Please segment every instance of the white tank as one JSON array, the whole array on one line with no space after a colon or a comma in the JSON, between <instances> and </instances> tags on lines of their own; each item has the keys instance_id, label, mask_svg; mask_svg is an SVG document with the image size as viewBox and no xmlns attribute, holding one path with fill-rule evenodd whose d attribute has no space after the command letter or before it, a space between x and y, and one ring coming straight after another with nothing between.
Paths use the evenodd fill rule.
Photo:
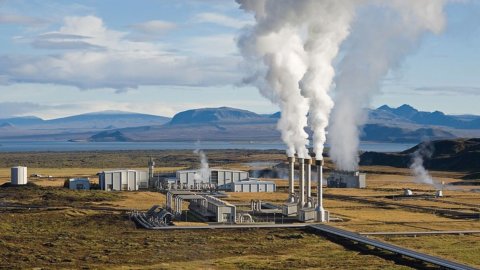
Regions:
<instances>
[{"instance_id":1,"label":"white tank","mask_svg":"<svg viewBox=\"0 0 480 270\"><path fill-rule=\"evenodd\" d=\"M404 192L404 196L412 196L413 194L412 190L408 189L405 189Z\"/></svg>"},{"instance_id":2,"label":"white tank","mask_svg":"<svg viewBox=\"0 0 480 270\"><path fill-rule=\"evenodd\" d=\"M11 181L12 185L26 185L27 183L27 167L20 166L16 166L11 168Z\"/></svg>"}]
</instances>

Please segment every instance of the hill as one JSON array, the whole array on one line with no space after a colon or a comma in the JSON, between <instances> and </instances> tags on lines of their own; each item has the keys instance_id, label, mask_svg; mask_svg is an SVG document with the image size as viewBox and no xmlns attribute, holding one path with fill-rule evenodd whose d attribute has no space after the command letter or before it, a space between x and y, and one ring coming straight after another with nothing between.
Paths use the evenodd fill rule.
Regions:
<instances>
[{"instance_id":1,"label":"hill","mask_svg":"<svg viewBox=\"0 0 480 270\"><path fill-rule=\"evenodd\" d=\"M471 139L437 140L430 143L433 150L431 158L425 159L424 164L427 169L436 170L451 171L480 172L480 138L475 138ZM380 165L404 168L408 168L411 163L412 154L417 150L420 144L405 151L398 153L389 153L367 152L360 155L360 165Z\"/></svg>"},{"instance_id":2,"label":"hill","mask_svg":"<svg viewBox=\"0 0 480 270\"><path fill-rule=\"evenodd\" d=\"M249 111L245 110L238 109L226 107L222 107L218 108L212 108L194 109L181 112L176 114L172 119L169 124L171 125L186 124L200 124L222 122L236 122L255 121L260 120L265 118L265 117Z\"/></svg>"}]
</instances>

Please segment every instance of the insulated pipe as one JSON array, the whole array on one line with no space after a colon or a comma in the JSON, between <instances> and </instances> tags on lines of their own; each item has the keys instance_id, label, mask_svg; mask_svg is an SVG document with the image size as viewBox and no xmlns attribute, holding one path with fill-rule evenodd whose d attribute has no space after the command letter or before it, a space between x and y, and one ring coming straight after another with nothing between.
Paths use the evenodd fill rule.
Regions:
<instances>
[{"instance_id":1,"label":"insulated pipe","mask_svg":"<svg viewBox=\"0 0 480 270\"><path fill-rule=\"evenodd\" d=\"M312 178L311 171L312 160L310 157L309 159L305 159L306 169L306 181L305 185L306 193L306 202L305 207L309 207L308 208L312 207L311 188L311 182Z\"/></svg>"},{"instance_id":2,"label":"insulated pipe","mask_svg":"<svg viewBox=\"0 0 480 270\"><path fill-rule=\"evenodd\" d=\"M299 166L299 193L298 210L304 208L305 204L305 160L302 158L298 158Z\"/></svg>"},{"instance_id":3,"label":"insulated pipe","mask_svg":"<svg viewBox=\"0 0 480 270\"><path fill-rule=\"evenodd\" d=\"M295 157L288 157L289 167L288 185L289 184L288 190L289 196L288 201L291 203L295 202L295 198L294 179L294 173Z\"/></svg>"},{"instance_id":4,"label":"insulated pipe","mask_svg":"<svg viewBox=\"0 0 480 270\"><path fill-rule=\"evenodd\" d=\"M323 206L323 167L324 163L323 160L316 160L317 172L318 177L317 186L317 201L318 201L316 210L317 214L317 221L321 222L325 222L326 220L325 214L325 210Z\"/></svg>"}]
</instances>

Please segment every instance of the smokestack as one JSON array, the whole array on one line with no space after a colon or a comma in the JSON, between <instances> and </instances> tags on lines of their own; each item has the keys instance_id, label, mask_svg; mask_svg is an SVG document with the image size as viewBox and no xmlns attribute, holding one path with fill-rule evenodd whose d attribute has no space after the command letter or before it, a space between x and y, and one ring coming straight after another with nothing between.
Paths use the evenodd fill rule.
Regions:
<instances>
[{"instance_id":1,"label":"smokestack","mask_svg":"<svg viewBox=\"0 0 480 270\"><path fill-rule=\"evenodd\" d=\"M324 163L323 160L316 160L317 172L318 176L317 189L317 200L318 202L316 210L317 214L317 221L321 222L325 222L326 221L325 210L323 206L323 167Z\"/></svg>"},{"instance_id":2,"label":"smokestack","mask_svg":"<svg viewBox=\"0 0 480 270\"><path fill-rule=\"evenodd\" d=\"M299 210L303 208L304 208L305 204L305 159L303 158L298 158L299 166L299 193L298 208Z\"/></svg>"},{"instance_id":3,"label":"smokestack","mask_svg":"<svg viewBox=\"0 0 480 270\"><path fill-rule=\"evenodd\" d=\"M311 207L312 207L311 188L311 179L312 181L311 171L312 159L310 158L305 160L306 166L306 183L305 187L306 191L306 204L305 206L310 208Z\"/></svg>"},{"instance_id":4,"label":"smokestack","mask_svg":"<svg viewBox=\"0 0 480 270\"><path fill-rule=\"evenodd\" d=\"M293 202L295 202L295 198L294 181L294 173L295 157L288 157L289 167L289 172L288 185L289 183L288 190L289 196L288 201L292 203Z\"/></svg>"}]
</instances>

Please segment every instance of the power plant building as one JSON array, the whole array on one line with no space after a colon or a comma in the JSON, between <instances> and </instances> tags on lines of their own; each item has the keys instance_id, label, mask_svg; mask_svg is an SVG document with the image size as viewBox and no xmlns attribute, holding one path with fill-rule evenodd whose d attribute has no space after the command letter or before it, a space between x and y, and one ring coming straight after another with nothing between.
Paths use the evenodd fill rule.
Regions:
<instances>
[{"instance_id":1,"label":"power plant building","mask_svg":"<svg viewBox=\"0 0 480 270\"><path fill-rule=\"evenodd\" d=\"M366 188L366 174L355 171L333 171L327 179L327 187L336 188Z\"/></svg>"},{"instance_id":2,"label":"power plant building","mask_svg":"<svg viewBox=\"0 0 480 270\"><path fill-rule=\"evenodd\" d=\"M249 179L249 174L245 171L241 171L221 169L208 169L207 173L199 169L195 170L181 170L176 172L176 176L177 184L181 189L196 189L203 185L210 185L219 189L228 190L233 182L236 182Z\"/></svg>"},{"instance_id":3,"label":"power plant building","mask_svg":"<svg viewBox=\"0 0 480 270\"><path fill-rule=\"evenodd\" d=\"M259 181L256 179L251 178L251 179L243 181L234 182L230 184L230 191L235 192L275 192L276 188L276 186L274 182L268 181Z\"/></svg>"},{"instance_id":4,"label":"power plant building","mask_svg":"<svg viewBox=\"0 0 480 270\"><path fill-rule=\"evenodd\" d=\"M90 182L88 178L73 178L69 179L69 189L74 190L89 190L90 188Z\"/></svg>"},{"instance_id":5,"label":"power plant building","mask_svg":"<svg viewBox=\"0 0 480 270\"><path fill-rule=\"evenodd\" d=\"M99 182L101 190L112 191L131 191L141 189L147 189L149 181L149 176L147 171L137 170L123 169L118 170L104 171L99 174Z\"/></svg>"},{"instance_id":6,"label":"power plant building","mask_svg":"<svg viewBox=\"0 0 480 270\"><path fill-rule=\"evenodd\" d=\"M28 180L27 179L27 167L20 166L16 166L11 168L11 184L14 185L26 185Z\"/></svg>"}]
</instances>

